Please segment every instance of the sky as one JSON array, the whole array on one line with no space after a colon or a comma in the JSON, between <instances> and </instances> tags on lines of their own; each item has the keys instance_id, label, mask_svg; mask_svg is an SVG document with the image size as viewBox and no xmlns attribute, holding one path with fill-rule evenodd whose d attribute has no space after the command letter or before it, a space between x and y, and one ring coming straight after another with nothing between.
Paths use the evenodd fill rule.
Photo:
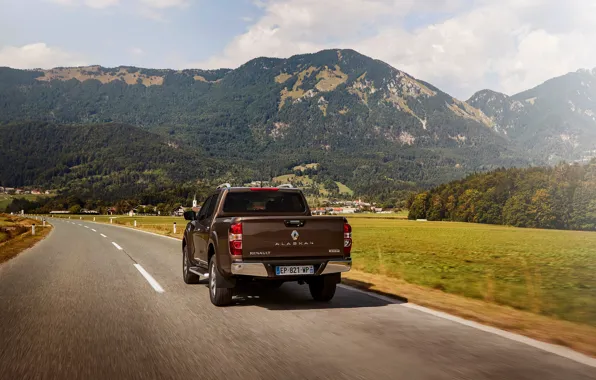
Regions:
<instances>
[{"instance_id":1,"label":"sky","mask_svg":"<svg viewBox=\"0 0 596 380\"><path fill-rule=\"evenodd\" d=\"M351 48L371 57L382 60L461 99L466 99L476 91L487 88L511 95L535 86L550 78L583 68L596 67L596 0L121 0L0 0L0 66L19 68L44 68L98 64L109 67L128 65L153 68L234 68L258 56L284 57L331 48Z\"/></svg>"}]
</instances>

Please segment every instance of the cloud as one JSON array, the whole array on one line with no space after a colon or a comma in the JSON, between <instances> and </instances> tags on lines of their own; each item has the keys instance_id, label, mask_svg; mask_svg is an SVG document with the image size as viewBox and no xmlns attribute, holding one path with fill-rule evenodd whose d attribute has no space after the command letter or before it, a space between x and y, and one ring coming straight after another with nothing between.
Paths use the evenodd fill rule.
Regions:
<instances>
[{"instance_id":1,"label":"cloud","mask_svg":"<svg viewBox=\"0 0 596 380\"><path fill-rule=\"evenodd\" d=\"M188 0L139 0L141 4L142 4L150 8L159 9L163 9L175 7L182 7L186 6L191 2Z\"/></svg>"},{"instance_id":2,"label":"cloud","mask_svg":"<svg viewBox=\"0 0 596 380\"><path fill-rule=\"evenodd\" d=\"M0 66L4 66L27 69L44 68L51 68L59 66L83 66L88 64L80 55L65 51L54 47L50 47L44 43L35 43L26 45L20 47L8 46L0 48Z\"/></svg>"},{"instance_id":3,"label":"cloud","mask_svg":"<svg viewBox=\"0 0 596 380\"><path fill-rule=\"evenodd\" d=\"M193 65L206 68L225 67L236 67L250 59L260 56L287 57L296 54L313 52L325 48L353 48L374 58L380 59L415 76L428 81L461 98L466 98L479 89L490 88L511 94L532 87L550 78L579 68L596 66L596 50L589 48L596 39L596 2L589 0L562 2L558 0L470 0L466 1L450 0L417 1L413 0L258 0L259 5L263 10L263 16L252 24L245 33L237 36L218 54ZM419 17L433 21L411 23Z\"/></svg>"},{"instance_id":4,"label":"cloud","mask_svg":"<svg viewBox=\"0 0 596 380\"><path fill-rule=\"evenodd\" d=\"M130 53L133 55L138 56L143 55L145 54L144 50L138 47L133 47L135 48L130 49Z\"/></svg>"},{"instance_id":5,"label":"cloud","mask_svg":"<svg viewBox=\"0 0 596 380\"><path fill-rule=\"evenodd\" d=\"M191 0L123 0L122 2L132 5L139 5L144 8L157 9L180 8L189 5ZM91 8L102 9L121 4L121 0L47 0L60 5L69 6L77 6L83 4Z\"/></svg>"},{"instance_id":6,"label":"cloud","mask_svg":"<svg viewBox=\"0 0 596 380\"><path fill-rule=\"evenodd\" d=\"M117 5L120 3L120 0L48 0L54 3L65 6L78 6L83 4L91 8L102 9Z\"/></svg>"},{"instance_id":7,"label":"cloud","mask_svg":"<svg viewBox=\"0 0 596 380\"><path fill-rule=\"evenodd\" d=\"M101 9L105 8L119 4L120 0L85 0L85 4L88 6L92 8Z\"/></svg>"}]
</instances>

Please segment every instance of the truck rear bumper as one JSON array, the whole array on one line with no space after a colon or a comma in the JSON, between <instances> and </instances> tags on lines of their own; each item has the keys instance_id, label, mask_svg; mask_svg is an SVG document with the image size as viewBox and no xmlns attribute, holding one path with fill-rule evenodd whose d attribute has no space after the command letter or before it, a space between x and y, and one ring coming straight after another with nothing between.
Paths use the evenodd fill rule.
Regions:
<instances>
[{"instance_id":1,"label":"truck rear bumper","mask_svg":"<svg viewBox=\"0 0 596 380\"><path fill-rule=\"evenodd\" d=\"M237 275L257 277L283 277L275 275L275 265L289 265L284 263L252 262L237 262L231 264L231 271L233 275ZM350 270L352 265L352 259L343 259L341 260L329 260L325 262L315 264L315 272L314 276L319 275L323 275L346 272ZM300 263L300 265L309 265L314 263L306 261ZM310 277L314 275L306 275Z\"/></svg>"}]
</instances>

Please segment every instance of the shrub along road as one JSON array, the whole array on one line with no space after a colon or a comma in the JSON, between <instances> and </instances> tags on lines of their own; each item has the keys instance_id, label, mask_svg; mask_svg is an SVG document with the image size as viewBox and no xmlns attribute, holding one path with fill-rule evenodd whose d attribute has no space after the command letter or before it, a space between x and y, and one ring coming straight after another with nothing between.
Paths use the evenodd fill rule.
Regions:
<instances>
[{"instance_id":1,"label":"shrub along road","mask_svg":"<svg viewBox=\"0 0 596 380\"><path fill-rule=\"evenodd\" d=\"M342 287L330 305L312 301L305 287L289 284L274 292L256 288L240 294L234 307L216 308L210 304L205 284L185 285L181 277L180 241L108 225L75 220L54 220L54 231L47 239L0 267L0 378L124 378L157 379L201 377L207 379L305 379L374 379L393 378L416 379L596 379L593 359L579 356L584 364L505 338Z\"/></svg>"}]
</instances>

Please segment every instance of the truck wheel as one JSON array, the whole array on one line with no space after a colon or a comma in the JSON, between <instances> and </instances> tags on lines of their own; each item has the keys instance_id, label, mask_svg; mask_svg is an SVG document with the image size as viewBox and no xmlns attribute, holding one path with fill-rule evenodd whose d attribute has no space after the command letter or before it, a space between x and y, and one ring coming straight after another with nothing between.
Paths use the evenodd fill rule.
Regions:
<instances>
[{"instance_id":1,"label":"truck wheel","mask_svg":"<svg viewBox=\"0 0 596 380\"><path fill-rule=\"evenodd\" d=\"M209 289L210 299L212 303L216 306L225 306L230 304L232 300L233 293L233 289L229 288L221 288L217 287L217 278L221 276L217 270L215 257L212 257L209 263Z\"/></svg>"},{"instance_id":2,"label":"truck wheel","mask_svg":"<svg viewBox=\"0 0 596 380\"><path fill-rule=\"evenodd\" d=\"M327 302L331 300L334 296L336 289L336 282L331 278L327 276L324 276L317 278L310 281L309 284L310 293L314 300L318 301Z\"/></svg>"},{"instance_id":3,"label":"truck wheel","mask_svg":"<svg viewBox=\"0 0 596 380\"><path fill-rule=\"evenodd\" d=\"M185 245L183 248L183 278L185 283L188 284L196 284L200 282L200 276L196 275L196 274L189 271L189 269L191 265L188 255L188 247Z\"/></svg>"}]
</instances>

